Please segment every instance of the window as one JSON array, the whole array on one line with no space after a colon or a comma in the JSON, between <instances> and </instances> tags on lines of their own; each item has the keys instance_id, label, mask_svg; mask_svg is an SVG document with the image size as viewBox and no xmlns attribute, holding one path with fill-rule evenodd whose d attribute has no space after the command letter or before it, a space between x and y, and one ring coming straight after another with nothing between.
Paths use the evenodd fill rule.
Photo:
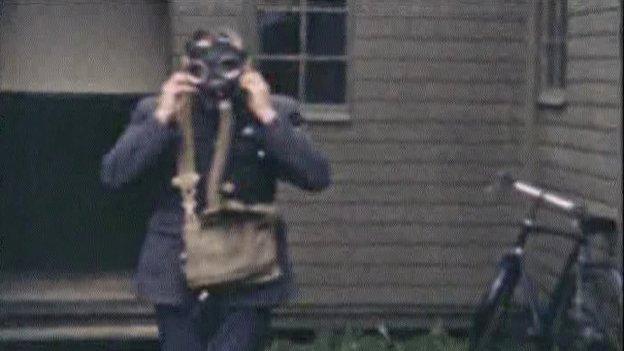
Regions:
<instances>
[{"instance_id":1,"label":"window","mask_svg":"<svg viewBox=\"0 0 624 351\"><path fill-rule=\"evenodd\" d=\"M348 11L347 0L255 0L254 16L255 20L253 56L257 66L264 75L275 93L289 95L299 100L304 106L304 114L307 119L336 120L348 119L346 105L348 96L347 77L348 66L347 53Z\"/></svg>"},{"instance_id":2,"label":"window","mask_svg":"<svg viewBox=\"0 0 624 351\"><path fill-rule=\"evenodd\" d=\"M542 21L541 42L540 52L542 53L541 68L541 93L539 99L540 104L545 106L562 107L565 103L565 93L567 57L566 37L567 31L567 1L553 0L547 0L543 2Z\"/></svg>"}]
</instances>

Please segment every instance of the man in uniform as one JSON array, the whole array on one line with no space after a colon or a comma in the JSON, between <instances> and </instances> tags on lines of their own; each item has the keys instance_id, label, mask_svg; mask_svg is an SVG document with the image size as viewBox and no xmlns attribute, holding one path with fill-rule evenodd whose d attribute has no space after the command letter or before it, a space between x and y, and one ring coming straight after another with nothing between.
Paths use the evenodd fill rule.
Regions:
<instances>
[{"instance_id":1,"label":"man in uniform","mask_svg":"<svg viewBox=\"0 0 624 351\"><path fill-rule=\"evenodd\" d=\"M196 94L196 103L192 115L198 174L203 175L197 189L205 189L205 177L211 162L217 130L219 114L215 100L198 90L198 78L181 70L173 74L162 86L160 96L144 98L132 113L130 124L111 150L102 158L101 181L110 188L119 189L130 183L142 179L153 179L153 211L139 261L136 277L138 294L155 304L161 346L163 350L260 350L265 346L272 308L285 301L293 292L291 271L283 224L278 232L278 258L283 274L277 281L249 288L198 296L188 289L182 270L182 236L183 212L179 191L170 184L176 173L176 160L180 151L181 133L177 125L179 102L182 94ZM277 180L285 180L305 190L320 191L330 185L330 172L327 158L314 148L307 136L296 128L301 118L296 103L290 98L271 96L268 85L260 74L247 65L239 81L240 88L245 92L248 116L236 116L232 149L243 162L234 163L227 169L221 189L222 196L251 204L273 202ZM210 42L216 38L207 32L197 32L194 38ZM242 42L237 36L229 34L229 40L242 49ZM199 206L205 205L205 199L199 198Z\"/></svg>"}]
</instances>

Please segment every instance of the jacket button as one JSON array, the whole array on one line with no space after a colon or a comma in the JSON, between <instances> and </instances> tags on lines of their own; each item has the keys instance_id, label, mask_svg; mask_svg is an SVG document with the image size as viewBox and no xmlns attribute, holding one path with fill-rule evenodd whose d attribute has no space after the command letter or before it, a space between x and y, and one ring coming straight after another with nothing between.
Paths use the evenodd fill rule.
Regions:
<instances>
[{"instance_id":1,"label":"jacket button","mask_svg":"<svg viewBox=\"0 0 624 351\"><path fill-rule=\"evenodd\" d=\"M257 153L258 157L261 159L262 159L266 156L266 152L263 150L259 150Z\"/></svg>"},{"instance_id":2,"label":"jacket button","mask_svg":"<svg viewBox=\"0 0 624 351\"><path fill-rule=\"evenodd\" d=\"M208 291L204 290L203 289L199 295L198 294L198 299L200 302L204 302L205 301L210 297L210 293Z\"/></svg>"},{"instance_id":3,"label":"jacket button","mask_svg":"<svg viewBox=\"0 0 624 351\"><path fill-rule=\"evenodd\" d=\"M224 193L229 194L233 193L235 189L235 184L232 182L226 182L222 184L221 188Z\"/></svg>"},{"instance_id":4,"label":"jacket button","mask_svg":"<svg viewBox=\"0 0 624 351\"><path fill-rule=\"evenodd\" d=\"M252 136L255 132L254 128L250 125L249 125L244 128L243 129L241 133L242 135L247 137Z\"/></svg>"}]
</instances>

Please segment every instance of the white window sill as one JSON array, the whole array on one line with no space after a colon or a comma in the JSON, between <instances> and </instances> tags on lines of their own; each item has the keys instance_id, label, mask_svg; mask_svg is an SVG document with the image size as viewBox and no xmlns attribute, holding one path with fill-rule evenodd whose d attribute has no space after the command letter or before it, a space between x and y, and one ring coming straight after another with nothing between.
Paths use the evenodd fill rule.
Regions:
<instances>
[{"instance_id":1,"label":"white window sill","mask_svg":"<svg viewBox=\"0 0 624 351\"><path fill-rule=\"evenodd\" d=\"M329 105L301 105L302 116L305 122L310 123L318 124L327 123L347 123L351 121L351 117L346 105L339 105L335 106Z\"/></svg>"},{"instance_id":2,"label":"white window sill","mask_svg":"<svg viewBox=\"0 0 624 351\"><path fill-rule=\"evenodd\" d=\"M547 88L542 91L538 97L537 103L539 107L546 108L561 108L565 107L567 103L567 99L566 92L564 88Z\"/></svg>"}]
</instances>

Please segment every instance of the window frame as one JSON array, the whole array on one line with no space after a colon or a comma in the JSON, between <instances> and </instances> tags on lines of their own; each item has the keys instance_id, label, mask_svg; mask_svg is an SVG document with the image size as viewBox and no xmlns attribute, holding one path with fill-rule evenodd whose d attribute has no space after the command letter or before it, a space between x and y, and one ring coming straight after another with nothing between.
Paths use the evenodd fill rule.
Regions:
<instances>
[{"instance_id":1,"label":"window frame","mask_svg":"<svg viewBox=\"0 0 624 351\"><path fill-rule=\"evenodd\" d=\"M566 93L567 55L567 39L568 9L566 1L550 0L542 1L542 15L539 22L539 33L538 31L540 60L539 87L538 104L543 107L558 108L564 107L567 103Z\"/></svg>"},{"instance_id":2,"label":"window frame","mask_svg":"<svg viewBox=\"0 0 624 351\"><path fill-rule=\"evenodd\" d=\"M345 0L345 11L339 11L328 9L324 12L321 8L320 12L334 13L340 12L345 14L345 55L340 55L345 65L345 102L341 104L332 104L322 103L316 104L300 102L302 116L306 122L317 123L343 123L351 121L353 94L353 66L352 47L354 35L354 0ZM250 56L254 60L272 57L277 58L290 58L302 65L310 55L304 52L294 55L265 55L259 54L259 39L257 29L257 13L261 8L257 0L243 1L243 9L240 20L242 31ZM309 8L304 0L304 6L266 6L266 8L282 10L305 14ZM305 92L305 75L301 75L298 82L300 91ZM299 33L300 37L305 36L305 20L302 20ZM323 59L324 55L311 55Z\"/></svg>"}]
</instances>

